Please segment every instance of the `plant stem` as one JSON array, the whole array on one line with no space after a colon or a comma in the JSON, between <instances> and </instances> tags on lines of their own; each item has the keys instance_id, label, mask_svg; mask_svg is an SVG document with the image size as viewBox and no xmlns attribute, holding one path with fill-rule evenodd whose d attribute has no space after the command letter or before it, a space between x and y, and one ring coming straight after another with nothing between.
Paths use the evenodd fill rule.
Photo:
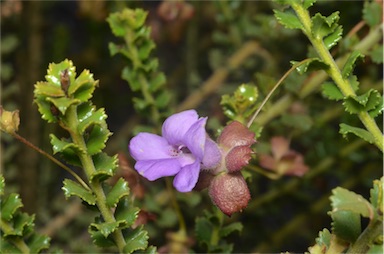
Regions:
<instances>
[{"instance_id":1,"label":"plant stem","mask_svg":"<svg viewBox=\"0 0 384 254\"><path fill-rule=\"evenodd\" d=\"M11 238L8 240L22 252L20 253L26 253L24 254L30 253L30 249L29 248L22 238L16 237L15 238ZM0 227L5 234L14 232L14 230L11 225L10 225L5 221L2 218L0 221Z\"/></svg>"},{"instance_id":2,"label":"plant stem","mask_svg":"<svg viewBox=\"0 0 384 254\"><path fill-rule=\"evenodd\" d=\"M187 231L186 230L186 226L185 221L180 208L177 201L174 191L172 186L171 181L169 178L166 178L166 185L171 198L171 201L177 215L179 221L179 225L180 229L179 230L182 234L186 235Z\"/></svg>"},{"instance_id":3,"label":"plant stem","mask_svg":"<svg viewBox=\"0 0 384 254\"><path fill-rule=\"evenodd\" d=\"M356 241L350 248L347 253L366 253L370 248L371 241L383 234L383 230L382 221L378 219L373 219L369 224Z\"/></svg>"},{"instance_id":4,"label":"plant stem","mask_svg":"<svg viewBox=\"0 0 384 254\"><path fill-rule=\"evenodd\" d=\"M58 160L46 152L37 147L33 144L18 134L16 133L12 133L11 135L18 140L28 146L41 154L46 157L59 166L65 170L73 176L85 189L90 190L89 186L83 181L83 179L68 167Z\"/></svg>"},{"instance_id":5,"label":"plant stem","mask_svg":"<svg viewBox=\"0 0 384 254\"><path fill-rule=\"evenodd\" d=\"M84 170L87 176L90 186L96 197L96 203L106 223L111 223L116 222L113 212L106 204L106 197L104 191L100 182L91 180L92 175L96 172L96 170L91 156L86 153L88 152L84 152L77 154L82 164ZM77 115L76 106L72 106L67 109L68 129L72 139L75 144L79 147L81 151L87 151L86 143L82 135L77 131L77 127L79 123ZM120 253L122 253L126 243L121 230L115 230L112 234Z\"/></svg>"},{"instance_id":6,"label":"plant stem","mask_svg":"<svg viewBox=\"0 0 384 254\"><path fill-rule=\"evenodd\" d=\"M292 7L295 11L303 26L303 31L310 41L322 60L324 62L330 67L327 71L329 75L333 80L341 91L345 97L355 97L356 95L350 83L347 79L344 79L340 70L324 43L322 38L317 36L313 35L312 30L312 22L308 12L303 6L297 3L292 3ZM372 117L365 111L361 111L357 114L363 124L369 132L373 135L374 139L374 143L382 152L384 148L383 143L383 135L381 131Z\"/></svg>"}]
</instances>

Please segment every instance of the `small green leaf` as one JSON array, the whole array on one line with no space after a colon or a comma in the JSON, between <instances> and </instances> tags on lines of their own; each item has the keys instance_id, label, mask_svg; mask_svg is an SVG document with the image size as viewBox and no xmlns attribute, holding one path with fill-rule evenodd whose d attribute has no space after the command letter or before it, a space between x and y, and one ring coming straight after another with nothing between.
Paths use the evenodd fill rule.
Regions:
<instances>
[{"instance_id":1,"label":"small green leaf","mask_svg":"<svg viewBox=\"0 0 384 254\"><path fill-rule=\"evenodd\" d=\"M47 97L46 100L46 101L50 102L64 115L69 107L72 105L78 105L80 102L81 101L77 99L73 99L65 97L55 98L51 97Z\"/></svg>"},{"instance_id":2,"label":"small green leaf","mask_svg":"<svg viewBox=\"0 0 384 254\"><path fill-rule=\"evenodd\" d=\"M195 232L196 238L199 242L207 244L207 246L209 246L212 232L213 230L213 226L212 224L207 218L203 217L198 217L200 218L196 218L195 225Z\"/></svg>"},{"instance_id":3,"label":"small green leaf","mask_svg":"<svg viewBox=\"0 0 384 254\"><path fill-rule=\"evenodd\" d=\"M2 174L0 174L0 197L4 194L5 182L5 180Z\"/></svg>"},{"instance_id":4,"label":"small green leaf","mask_svg":"<svg viewBox=\"0 0 384 254\"><path fill-rule=\"evenodd\" d=\"M376 109L376 107L382 103L382 98L380 94L377 90L371 89L370 90L363 94L358 96L353 97L349 97L344 100L343 104L348 112L352 114L356 114L362 111L369 111L375 109Z\"/></svg>"},{"instance_id":5,"label":"small green leaf","mask_svg":"<svg viewBox=\"0 0 384 254\"><path fill-rule=\"evenodd\" d=\"M94 155L101 152L105 147L109 136L113 135L112 134L108 129L105 123L101 126L102 125L93 125L92 129L91 130L87 136L86 141L87 151L89 155Z\"/></svg>"},{"instance_id":6,"label":"small green leaf","mask_svg":"<svg viewBox=\"0 0 384 254\"><path fill-rule=\"evenodd\" d=\"M324 82L322 86L322 94L326 97L331 100L336 100L336 101L340 100L344 98L344 96L338 87L332 82Z\"/></svg>"},{"instance_id":7,"label":"small green leaf","mask_svg":"<svg viewBox=\"0 0 384 254\"><path fill-rule=\"evenodd\" d=\"M366 23L371 27L374 27L382 23L382 6L379 2L373 1L366 1L364 2L363 13L363 18Z\"/></svg>"},{"instance_id":8,"label":"small green leaf","mask_svg":"<svg viewBox=\"0 0 384 254\"><path fill-rule=\"evenodd\" d=\"M155 74L155 75L151 80L149 89L151 92L155 92L159 90L166 82L166 77L163 72L159 72Z\"/></svg>"},{"instance_id":9,"label":"small green leaf","mask_svg":"<svg viewBox=\"0 0 384 254\"><path fill-rule=\"evenodd\" d=\"M147 248L148 244L148 234L147 232L143 230L143 225L141 225L133 230L127 234L125 238L127 243L125 247L124 248L124 253L131 253L137 250L144 250Z\"/></svg>"},{"instance_id":10,"label":"small green leaf","mask_svg":"<svg viewBox=\"0 0 384 254\"><path fill-rule=\"evenodd\" d=\"M80 122L78 126L79 133L83 135L87 128L88 128L92 125L96 125L94 124L101 125L105 125L105 120L107 117L103 108L101 108L94 112L93 113L94 110L89 111L89 113L83 118L78 120Z\"/></svg>"},{"instance_id":11,"label":"small green leaf","mask_svg":"<svg viewBox=\"0 0 384 254\"><path fill-rule=\"evenodd\" d=\"M321 39L330 34L334 32L338 26L337 21L338 23L339 17L339 13L338 11L331 14L331 15L327 17L323 16L319 13L315 14L312 18L312 34L317 38Z\"/></svg>"},{"instance_id":12,"label":"small green leaf","mask_svg":"<svg viewBox=\"0 0 384 254\"><path fill-rule=\"evenodd\" d=\"M343 31L342 26L337 26L332 34L328 35L323 41L328 50L332 48L333 46L337 45L338 42L342 39L342 35Z\"/></svg>"},{"instance_id":13,"label":"small green leaf","mask_svg":"<svg viewBox=\"0 0 384 254\"><path fill-rule=\"evenodd\" d=\"M50 134L51 142L53 150L53 154L61 153L66 151L72 153L70 154L76 155L74 154L84 153L76 144L62 140L59 140L54 134Z\"/></svg>"},{"instance_id":14,"label":"small green leaf","mask_svg":"<svg viewBox=\"0 0 384 254\"><path fill-rule=\"evenodd\" d=\"M222 228L219 233L220 237L225 237L232 233L232 232L237 231L240 233L242 231L243 227L242 223L238 222L234 222L236 223L232 223Z\"/></svg>"},{"instance_id":15,"label":"small green leaf","mask_svg":"<svg viewBox=\"0 0 384 254\"><path fill-rule=\"evenodd\" d=\"M42 118L50 123L54 123L57 122L57 118L56 117L52 112L51 106L52 108L53 104L47 101L46 102L46 97L38 95L35 94L35 98L34 101L38 106L38 110L42 116Z\"/></svg>"},{"instance_id":16,"label":"small green leaf","mask_svg":"<svg viewBox=\"0 0 384 254\"><path fill-rule=\"evenodd\" d=\"M297 17L293 12L289 12L287 11L283 12L278 10L273 10L276 18L280 24L289 29L302 29L303 27L300 21Z\"/></svg>"},{"instance_id":17,"label":"small green leaf","mask_svg":"<svg viewBox=\"0 0 384 254\"><path fill-rule=\"evenodd\" d=\"M309 72L319 70L326 70L330 67L328 65L319 59L317 58L311 58L310 61L305 62L307 63L302 64L296 68L297 72L302 75L303 74L307 72ZM299 62L295 61L291 61L292 66L293 65Z\"/></svg>"},{"instance_id":18,"label":"small green leaf","mask_svg":"<svg viewBox=\"0 0 384 254\"><path fill-rule=\"evenodd\" d=\"M155 47L155 43L151 40L146 40L143 45L142 44L138 51L138 55L141 60L147 60L145 59L149 58L151 52ZM147 34L148 33L150 32L149 27L145 27L140 31L148 30Z\"/></svg>"},{"instance_id":19,"label":"small green leaf","mask_svg":"<svg viewBox=\"0 0 384 254\"><path fill-rule=\"evenodd\" d=\"M11 193L6 199L2 200L1 205L1 218L7 221L11 220L13 217L16 211L23 206L21 199L20 199L18 194L14 193Z\"/></svg>"},{"instance_id":20,"label":"small green leaf","mask_svg":"<svg viewBox=\"0 0 384 254\"><path fill-rule=\"evenodd\" d=\"M128 184L123 178L119 178L119 179L107 195L106 202L109 207L115 207L121 198L129 195L129 189Z\"/></svg>"},{"instance_id":21,"label":"small green leaf","mask_svg":"<svg viewBox=\"0 0 384 254\"><path fill-rule=\"evenodd\" d=\"M74 79L76 75L76 69L73 65L73 62L67 59L65 59L65 60L59 63L50 63L47 71L47 75L45 77L48 82L52 85L54 85L58 87L61 87L60 78L60 76L64 70L68 69L68 74L70 78L70 83L73 83Z\"/></svg>"},{"instance_id":22,"label":"small green leaf","mask_svg":"<svg viewBox=\"0 0 384 254\"><path fill-rule=\"evenodd\" d=\"M156 107L162 109L160 108L164 108L170 105L169 104L171 98L171 94L170 92L166 90L162 90L158 96L156 97L155 102Z\"/></svg>"},{"instance_id":23,"label":"small green leaf","mask_svg":"<svg viewBox=\"0 0 384 254\"><path fill-rule=\"evenodd\" d=\"M121 78L125 80L129 83L130 88L135 92L136 91L140 91L142 85L137 76L137 73L128 66L126 66L122 71Z\"/></svg>"},{"instance_id":24,"label":"small green leaf","mask_svg":"<svg viewBox=\"0 0 384 254\"><path fill-rule=\"evenodd\" d=\"M5 233L4 232L4 236L23 236L26 232L28 228L33 228L34 226L34 215L31 216L26 213L22 213L20 212L15 214L13 221L13 229L11 232Z\"/></svg>"},{"instance_id":25,"label":"small green leaf","mask_svg":"<svg viewBox=\"0 0 384 254\"><path fill-rule=\"evenodd\" d=\"M71 95L75 98L82 102L85 102L89 100L92 96L95 89L98 84L98 81L93 80L93 74L91 74L88 70L84 70L80 75L81 76L77 77L74 83L70 85L68 92Z\"/></svg>"},{"instance_id":26,"label":"small green leaf","mask_svg":"<svg viewBox=\"0 0 384 254\"><path fill-rule=\"evenodd\" d=\"M106 248L107 247L115 246L115 244L113 238L110 236L106 238L103 235L98 229L89 227L88 231L89 231L90 234L94 244L100 247Z\"/></svg>"},{"instance_id":27,"label":"small green leaf","mask_svg":"<svg viewBox=\"0 0 384 254\"><path fill-rule=\"evenodd\" d=\"M365 198L360 195L346 189L339 187L333 189L332 194L330 198L332 207L333 208L332 212L345 211L349 211L360 215L367 218L372 218L373 214L373 207Z\"/></svg>"},{"instance_id":28,"label":"small green leaf","mask_svg":"<svg viewBox=\"0 0 384 254\"><path fill-rule=\"evenodd\" d=\"M96 203L96 198L92 192L88 190L87 191L84 187L77 183L69 179L65 179L63 183L64 185L62 188L64 192L66 198L68 198L71 196L77 196L79 197L90 205L95 205Z\"/></svg>"},{"instance_id":29,"label":"small green leaf","mask_svg":"<svg viewBox=\"0 0 384 254\"><path fill-rule=\"evenodd\" d=\"M324 249L329 249L331 242L332 235L331 234L328 229L322 229L324 230L319 232L319 236L320 237L316 238L316 242L319 246L324 247L326 248Z\"/></svg>"},{"instance_id":30,"label":"small green leaf","mask_svg":"<svg viewBox=\"0 0 384 254\"><path fill-rule=\"evenodd\" d=\"M91 223L90 226L90 230L93 231L100 231L101 234L106 238L112 233L116 231L117 229L121 229L126 227L126 222L121 220L119 221L112 222L96 223Z\"/></svg>"},{"instance_id":31,"label":"small green leaf","mask_svg":"<svg viewBox=\"0 0 384 254\"><path fill-rule=\"evenodd\" d=\"M383 197L383 183L384 179L382 176L380 180L374 180L373 183L373 187L370 191L370 202L374 208L375 207L382 214L384 210Z\"/></svg>"},{"instance_id":32,"label":"small green leaf","mask_svg":"<svg viewBox=\"0 0 384 254\"><path fill-rule=\"evenodd\" d=\"M304 8L307 9L313 5L316 1L317 0L304 0L303 3L302 2Z\"/></svg>"},{"instance_id":33,"label":"small green leaf","mask_svg":"<svg viewBox=\"0 0 384 254\"><path fill-rule=\"evenodd\" d=\"M116 155L112 157L111 157L104 153L100 153L93 156L93 161L95 166L96 172L95 172L90 176L91 181L102 181L114 175L114 170L115 170L117 166L117 157Z\"/></svg>"},{"instance_id":34,"label":"small green leaf","mask_svg":"<svg viewBox=\"0 0 384 254\"><path fill-rule=\"evenodd\" d=\"M370 51L369 55L374 63L378 64L382 64L383 62L383 46L381 45L375 45L371 51Z\"/></svg>"},{"instance_id":35,"label":"small green leaf","mask_svg":"<svg viewBox=\"0 0 384 254\"><path fill-rule=\"evenodd\" d=\"M35 83L35 93L40 95L56 97L60 97L65 96L65 94L61 87L62 86L52 85L47 82L40 82L42 81Z\"/></svg>"},{"instance_id":36,"label":"small green leaf","mask_svg":"<svg viewBox=\"0 0 384 254\"><path fill-rule=\"evenodd\" d=\"M48 236L37 234L33 234L33 236L28 241L28 245L30 249L30 253L40 253L40 251L44 249L48 249L50 245L50 239Z\"/></svg>"},{"instance_id":37,"label":"small green leaf","mask_svg":"<svg viewBox=\"0 0 384 254\"><path fill-rule=\"evenodd\" d=\"M361 233L361 229L360 216L359 214L352 211L351 211L341 210L343 211L339 211L331 212L330 214L333 221L332 224L332 232L337 235L340 239L344 240L350 243L354 243Z\"/></svg>"},{"instance_id":38,"label":"small green leaf","mask_svg":"<svg viewBox=\"0 0 384 254\"><path fill-rule=\"evenodd\" d=\"M348 133L352 133L366 141L372 144L375 142L373 135L369 132L361 128L355 127L342 123L341 125L340 123L340 129L339 133L343 135L344 138L346 138Z\"/></svg>"},{"instance_id":39,"label":"small green leaf","mask_svg":"<svg viewBox=\"0 0 384 254\"><path fill-rule=\"evenodd\" d=\"M133 206L128 199L129 198L125 198L119 202L115 213L116 220L123 220L127 222L127 227L131 227L133 225L137 218L140 211L140 209L136 207Z\"/></svg>"},{"instance_id":40,"label":"small green leaf","mask_svg":"<svg viewBox=\"0 0 384 254\"><path fill-rule=\"evenodd\" d=\"M364 59L364 55L362 54L358 51L353 51L349 56L346 63L345 64L342 70L342 75L344 79L348 78L352 72L354 68L355 64L358 59Z\"/></svg>"}]
</instances>

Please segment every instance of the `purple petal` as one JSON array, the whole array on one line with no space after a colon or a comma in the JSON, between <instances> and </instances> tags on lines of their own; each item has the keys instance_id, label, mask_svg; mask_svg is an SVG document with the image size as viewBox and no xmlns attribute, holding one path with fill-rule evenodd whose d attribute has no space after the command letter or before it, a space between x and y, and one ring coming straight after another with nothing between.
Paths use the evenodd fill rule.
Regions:
<instances>
[{"instance_id":1,"label":"purple petal","mask_svg":"<svg viewBox=\"0 0 384 254\"><path fill-rule=\"evenodd\" d=\"M148 160L143 161L139 161L135 164L135 168L138 172L140 174L146 178L151 181L153 181L159 178L168 176L172 176L178 173L181 169L181 167L179 163L175 157L171 159Z\"/></svg>"},{"instance_id":2,"label":"purple petal","mask_svg":"<svg viewBox=\"0 0 384 254\"><path fill-rule=\"evenodd\" d=\"M162 136L172 145L180 145L184 143L183 140L186 133L190 128L198 119L198 113L194 110L188 110L173 115L167 118L163 124L162 129Z\"/></svg>"},{"instance_id":3,"label":"purple petal","mask_svg":"<svg viewBox=\"0 0 384 254\"><path fill-rule=\"evenodd\" d=\"M195 163L186 166L181 169L179 173L175 176L173 183L176 189L180 192L188 192L192 190L195 186L197 182L199 176L200 168L200 161L196 160Z\"/></svg>"},{"instance_id":4,"label":"purple petal","mask_svg":"<svg viewBox=\"0 0 384 254\"><path fill-rule=\"evenodd\" d=\"M151 160L160 159L171 158L170 151L171 147L168 143L166 139L160 136L154 134L148 133L140 133L131 139L129 146L130 153L133 158L137 161L144 160Z\"/></svg>"},{"instance_id":5,"label":"purple petal","mask_svg":"<svg viewBox=\"0 0 384 254\"><path fill-rule=\"evenodd\" d=\"M212 140L208 137L206 139L204 152L204 156L202 162L203 165L201 166L205 169L211 169L217 167L218 165L221 161L221 156L222 158L221 152L217 144Z\"/></svg>"},{"instance_id":6,"label":"purple petal","mask_svg":"<svg viewBox=\"0 0 384 254\"><path fill-rule=\"evenodd\" d=\"M205 146L206 139L206 135L205 126L207 119L207 117L199 119L196 123L193 124L185 135L184 140L183 140L185 145L186 145L193 155L201 161L203 159Z\"/></svg>"}]
</instances>

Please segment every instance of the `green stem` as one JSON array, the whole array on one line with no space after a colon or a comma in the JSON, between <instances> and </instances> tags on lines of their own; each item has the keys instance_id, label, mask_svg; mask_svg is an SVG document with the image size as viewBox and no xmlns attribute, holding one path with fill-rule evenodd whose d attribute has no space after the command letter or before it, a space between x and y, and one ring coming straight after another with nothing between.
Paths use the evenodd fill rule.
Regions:
<instances>
[{"instance_id":1,"label":"green stem","mask_svg":"<svg viewBox=\"0 0 384 254\"><path fill-rule=\"evenodd\" d=\"M211 236L210 241L210 245L215 246L217 246L219 243L220 237L219 232L220 234L220 228L221 230L224 219L224 215L219 209L215 207L216 214L219 220L219 225L214 227Z\"/></svg>"},{"instance_id":2,"label":"green stem","mask_svg":"<svg viewBox=\"0 0 384 254\"><path fill-rule=\"evenodd\" d=\"M371 221L367 227L362 233L356 241L350 248L347 253L365 253L369 250L373 240L374 240L378 237L383 234L383 230L382 221L378 219L373 219L375 220Z\"/></svg>"},{"instance_id":3,"label":"green stem","mask_svg":"<svg viewBox=\"0 0 384 254\"><path fill-rule=\"evenodd\" d=\"M96 203L106 223L111 223L116 222L113 212L106 204L106 197L104 191L100 182L91 180L92 175L96 172L92 157L85 152L83 152L78 154L78 155L88 179L90 186L96 197ZM76 108L75 106L71 106L67 111L68 125L71 137L74 143L79 147L81 151L87 151L86 143L82 135L77 131L77 127L79 123L78 120ZM117 230L113 233L113 237L118 248L121 254L126 244L126 243L121 230Z\"/></svg>"},{"instance_id":4,"label":"green stem","mask_svg":"<svg viewBox=\"0 0 384 254\"><path fill-rule=\"evenodd\" d=\"M324 43L322 38L314 36L312 32L312 22L308 12L303 6L297 3L292 3L292 7L295 11L303 26L303 31L310 41L322 60L330 67L327 71L328 75L332 78L345 97L355 97L356 95L350 83L347 79L344 79L340 70ZM368 131L373 135L375 145L383 152L383 135L381 131L372 117L365 111L361 111L357 114L359 118Z\"/></svg>"},{"instance_id":5,"label":"green stem","mask_svg":"<svg viewBox=\"0 0 384 254\"><path fill-rule=\"evenodd\" d=\"M171 180L168 178L166 178L166 185L171 198L171 201L177 215L179 222L179 231L180 231L182 235L186 235L187 232L186 227L185 221L180 208L177 201L172 185Z\"/></svg>"},{"instance_id":6,"label":"green stem","mask_svg":"<svg viewBox=\"0 0 384 254\"><path fill-rule=\"evenodd\" d=\"M8 240L22 252L20 253L24 253L26 254L30 253L30 249L29 248L22 238L18 237L14 237L16 238L9 238ZM0 227L2 231L6 234L14 232L14 230L11 225L10 225L5 221L2 218L0 221Z\"/></svg>"},{"instance_id":7,"label":"green stem","mask_svg":"<svg viewBox=\"0 0 384 254\"><path fill-rule=\"evenodd\" d=\"M28 146L41 154L46 157L59 166L65 170L73 176L85 189L90 190L89 186L83 181L83 179L68 167L52 156L34 145L24 138L18 134L16 133L12 133L11 135L18 140Z\"/></svg>"}]
</instances>

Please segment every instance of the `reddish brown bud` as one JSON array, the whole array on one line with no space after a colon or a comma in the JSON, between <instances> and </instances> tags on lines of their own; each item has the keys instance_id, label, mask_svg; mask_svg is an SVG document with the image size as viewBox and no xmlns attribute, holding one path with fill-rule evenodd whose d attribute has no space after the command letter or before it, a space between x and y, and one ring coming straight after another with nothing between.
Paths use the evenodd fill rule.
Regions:
<instances>
[{"instance_id":1,"label":"reddish brown bud","mask_svg":"<svg viewBox=\"0 0 384 254\"><path fill-rule=\"evenodd\" d=\"M68 89L70 85L70 78L68 73L68 69L66 69L61 73L60 74L60 82L62 90L66 93L64 94L68 94Z\"/></svg>"},{"instance_id":2,"label":"reddish brown bud","mask_svg":"<svg viewBox=\"0 0 384 254\"><path fill-rule=\"evenodd\" d=\"M241 211L247 206L250 199L250 193L246 183L243 177L239 171L234 173L228 174L226 173L218 175L213 179L209 188L209 194L212 200L221 211L230 217L233 213Z\"/></svg>"},{"instance_id":3,"label":"reddish brown bud","mask_svg":"<svg viewBox=\"0 0 384 254\"><path fill-rule=\"evenodd\" d=\"M230 149L236 146L249 146L255 143L256 142L255 138L255 134L242 124L240 122L234 121L225 127L222 132L218 139L218 143L225 149Z\"/></svg>"},{"instance_id":4,"label":"reddish brown bud","mask_svg":"<svg viewBox=\"0 0 384 254\"><path fill-rule=\"evenodd\" d=\"M236 147L235 147L227 154L226 159L226 167L228 171L228 172L232 173L240 170L245 166L249 164L249 160L251 159L252 149L248 146L238 146Z\"/></svg>"}]
</instances>

